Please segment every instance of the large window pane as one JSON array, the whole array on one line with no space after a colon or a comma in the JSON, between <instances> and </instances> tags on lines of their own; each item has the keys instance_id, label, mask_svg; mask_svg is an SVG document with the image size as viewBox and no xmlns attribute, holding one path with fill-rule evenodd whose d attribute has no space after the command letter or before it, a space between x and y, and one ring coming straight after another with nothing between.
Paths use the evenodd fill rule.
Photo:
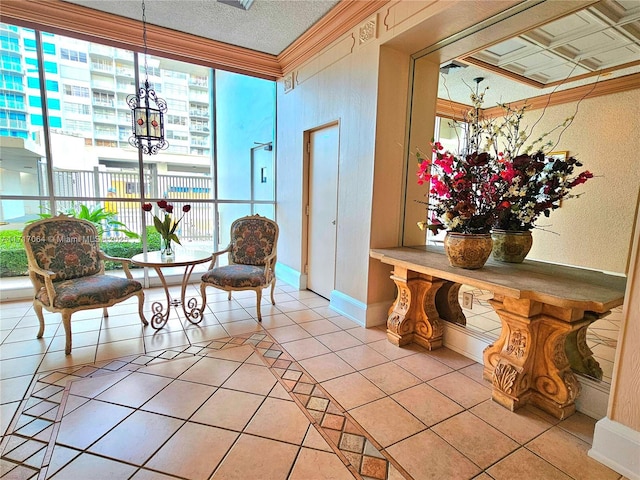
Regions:
<instances>
[{"instance_id":1,"label":"large window pane","mask_svg":"<svg viewBox=\"0 0 640 480\"><path fill-rule=\"evenodd\" d=\"M217 161L219 184L219 198L226 200L274 200L274 152L273 145L275 118L275 86L273 82L222 71L216 71L216 107Z\"/></svg>"}]
</instances>

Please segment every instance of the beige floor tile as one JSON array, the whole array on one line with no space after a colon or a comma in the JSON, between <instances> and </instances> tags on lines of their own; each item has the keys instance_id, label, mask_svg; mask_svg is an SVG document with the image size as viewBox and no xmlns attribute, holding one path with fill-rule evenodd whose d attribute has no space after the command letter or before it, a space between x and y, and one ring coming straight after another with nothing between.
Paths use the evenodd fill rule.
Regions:
<instances>
[{"instance_id":1,"label":"beige floor tile","mask_svg":"<svg viewBox=\"0 0 640 480\"><path fill-rule=\"evenodd\" d=\"M99 362L104 360L113 359L134 354L142 354L145 352L144 345L144 340L141 338L119 341L98 345L96 353L96 357L95 361Z\"/></svg>"},{"instance_id":2,"label":"beige floor tile","mask_svg":"<svg viewBox=\"0 0 640 480\"><path fill-rule=\"evenodd\" d=\"M47 338L36 339L31 331L32 337L26 341L10 342L12 343L4 342L0 347L0 358L4 361L10 359L24 357L32 355L43 355L47 350L50 344L53 339L51 337Z\"/></svg>"},{"instance_id":3,"label":"beige floor tile","mask_svg":"<svg viewBox=\"0 0 640 480\"><path fill-rule=\"evenodd\" d=\"M286 479L298 451L298 446L243 434L238 440L210 479L231 480L264 479Z\"/></svg>"},{"instance_id":4,"label":"beige floor tile","mask_svg":"<svg viewBox=\"0 0 640 480\"><path fill-rule=\"evenodd\" d=\"M179 332L163 333L157 332L156 334L144 337L144 343L146 351L150 352L163 349L168 349L180 346L189 345L189 339L183 330Z\"/></svg>"},{"instance_id":5,"label":"beige floor tile","mask_svg":"<svg viewBox=\"0 0 640 480\"><path fill-rule=\"evenodd\" d=\"M421 380L400 367L391 362L384 364L359 371L363 375L382 390L389 395L419 384Z\"/></svg>"},{"instance_id":6,"label":"beige floor tile","mask_svg":"<svg viewBox=\"0 0 640 480\"><path fill-rule=\"evenodd\" d=\"M479 403L491 398L491 390L466 376L457 372L453 372L431 380L427 383L439 391L466 408L470 408Z\"/></svg>"},{"instance_id":7,"label":"beige floor tile","mask_svg":"<svg viewBox=\"0 0 640 480\"><path fill-rule=\"evenodd\" d=\"M385 339L387 340L386 327L378 327L364 328L360 326L356 328L350 328L346 331L352 335L357 338L364 343L370 343Z\"/></svg>"},{"instance_id":8,"label":"beige floor tile","mask_svg":"<svg viewBox=\"0 0 640 480\"><path fill-rule=\"evenodd\" d=\"M362 342L343 330L317 336L316 339L320 341L332 351L336 351L357 346L362 345Z\"/></svg>"},{"instance_id":9,"label":"beige floor tile","mask_svg":"<svg viewBox=\"0 0 640 480\"><path fill-rule=\"evenodd\" d=\"M129 480L175 480L175 477L162 474L158 472L153 471L144 469L139 469Z\"/></svg>"},{"instance_id":10,"label":"beige floor tile","mask_svg":"<svg viewBox=\"0 0 640 480\"><path fill-rule=\"evenodd\" d=\"M386 339L368 343L368 346L391 360L399 359L410 355L414 355L418 352L425 351L419 345L411 343L402 347L397 347L387 340Z\"/></svg>"},{"instance_id":11,"label":"beige floor tile","mask_svg":"<svg viewBox=\"0 0 640 480\"><path fill-rule=\"evenodd\" d=\"M89 448L90 452L122 461L142 466L168 439L172 435L185 423L181 420L151 413L140 411L136 411L119 424L97 442Z\"/></svg>"},{"instance_id":12,"label":"beige floor tile","mask_svg":"<svg viewBox=\"0 0 640 480\"><path fill-rule=\"evenodd\" d=\"M322 315L312 310L306 309L304 310L287 312L286 316L294 322L299 324L313 321L323 319Z\"/></svg>"},{"instance_id":13,"label":"beige floor tile","mask_svg":"<svg viewBox=\"0 0 640 480\"><path fill-rule=\"evenodd\" d=\"M132 413L134 409L95 400L91 400L65 416L61 424L56 440L57 443L75 448L84 449L86 448Z\"/></svg>"},{"instance_id":14,"label":"beige floor tile","mask_svg":"<svg viewBox=\"0 0 640 480\"><path fill-rule=\"evenodd\" d=\"M221 388L219 388L195 413L191 419L191 421L241 432L264 400L263 396Z\"/></svg>"},{"instance_id":15,"label":"beige floor tile","mask_svg":"<svg viewBox=\"0 0 640 480\"><path fill-rule=\"evenodd\" d=\"M297 340L280 344L288 352L291 357L297 360L302 360L308 358L326 354L330 352L329 349L320 342L314 338L307 338L303 339Z\"/></svg>"},{"instance_id":16,"label":"beige floor tile","mask_svg":"<svg viewBox=\"0 0 640 480\"><path fill-rule=\"evenodd\" d=\"M587 456L590 445L571 434L555 426L530 442L525 446L530 450L570 476L584 480L603 480L619 478L619 474Z\"/></svg>"},{"instance_id":17,"label":"beige floor tile","mask_svg":"<svg viewBox=\"0 0 640 480\"><path fill-rule=\"evenodd\" d=\"M267 395L276 383L276 379L266 366L253 365L245 363L238 368L222 385L225 388L263 395Z\"/></svg>"},{"instance_id":18,"label":"beige floor tile","mask_svg":"<svg viewBox=\"0 0 640 480\"><path fill-rule=\"evenodd\" d=\"M298 299L309 308L318 308L325 307L329 306L330 302L325 298L321 297L317 297L313 298L309 297L311 298L304 298Z\"/></svg>"},{"instance_id":19,"label":"beige floor tile","mask_svg":"<svg viewBox=\"0 0 640 480\"><path fill-rule=\"evenodd\" d=\"M19 376L11 378L3 378L0 382L0 403L4 404L10 402L21 401L24 397L32 379L32 375L27 375L23 376ZM4 364L2 367L4 371Z\"/></svg>"},{"instance_id":20,"label":"beige floor tile","mask_svg":"<svg viewBox=\"0 0 640 480\"><path fill-rule=\"evenodd\" d=\"M379 353L367 345L361 345L356 347L348 348L335 353L357 370L360 370L384 363L388 362L388 358Z\"/></svg>"},{"instance_id":21,"label":"beige floor tile","mask_svg":"<svg viewBox=\"0 0 640 480\"><path fill-rule=\"evenodd\" d=\"M295 402L272 398L267 398L260 407L244 430L244 432L271 439L301 445L304 438L310 425L310 421L302 412Z\"/></svg>"},{"instance_id":22,"label":"beige floor tile","mask_svg":"<svg viewBox=\"0 0 640 480\"><path fill-rule=\"evenodd\" d=\"M302 367L318 382L322 382L334 378L354 372L355 370L334 353L330 353L306 359L299 362Z\"/></svg>"},{"instance_id":23,"label":"beige floor tile","mask_svg":"<svg viewBox=\"0 0 640 480\"><path fill-rule=\"evenodd\" d=\"M143 410L166 415L186 420L213 394L216 388L211 386L178 380L175 380L147 402L141 408Z\"/></svg>"},{"instance_id":24,"label":"beige floor tile","mask_svg":"<svg viewBox=\"0 0 640 480\"><path fill-rule=\"evenodd\" d=\"M45 356L44 354L39 354L37 355L32 355L7 359L2 358L2 363L1 367L2 371L2 378L6 378L19 377L25 375L32 375L38 368Z\"/></svg>"},{"instance_id":25,"label":"beige floor tile","mask_svg":"<svg viewBox=\"0 0 640 480\"><path fill-rule=\"evenodd\" d=\"M483 469L489 466L518 448L518 444L514 441L474 415L465 411L450 418L432 427L432 430L463 454Z\"/></svg>"},{"instance_id":26,"label":"beige floor tile","mask_svg":"<svg viewBox=\"0 0 640 480\"><path fill-rule=\"evenodd\" d=\"M211 475L237 438L237 433L210 426L202 425L189 422L179 429L176 433L148 462L144 467L181 477L196 480L208 480Z\"/></svg>"},{"instance_id":27,"label":"beige floor tile","mask_svg":"<svg viewBox=\"0 0 640 480\"><path fill-rule=\"evenodd\" d=\"M547 480L569 480L571 478L544 460L535 455L525 448L520 448L488 469L487 471L494 480L512 480L516 478L524 479Z\"/></svg>"},{"instance_id":28,"label":"beige floor tile","mask_svg":"<svg viewBox=\"0 0 640 480\"><path fill-rule=\"evenodd\" d=\"M392 398L386 397L348 411L359 424L378 442L385 448L388 446L426 429L426 426L397 403Z\"/></svg>"},{"instance_id":29,"label":"beige floor tile","mask_svg":"<svg viewBox=\"0 0 640 480\"><path fill-rule=\"evenodd\" d=\"M121 371L106 375L103 375L75 380L71 383L69 391L70 395L80 396L88 398L94 398L104 391L131 374L131 371Z\"/></svg>"},{"instance_id":30,"label":"beige floor tile","mask_svg":"<svg viewBox=\"0 0 640 480\"><path fill-rule=\"evenodd\" d=\"M250 345L242 345L242 346L231 348L219 350L210 350L207 354L208 357L221 359L239 362L243 362L255 353L253 349Z\"/></svg>"},{"instance_id":31,"label":"beige floor tile","mask_svg":"<svg viewBox=\"0 0 640 480\"><path fill-rule=\"evenodd\" d=\"M215 386L221 386L241 365L240 363L226 360L204 357L194 364L179 377L182 380L205 384Z\"/></svg>"},{"instance_id":32,"label":"beige floor tile","mask_svg":"<svg viewBox=\"0 0 640 480\"><path fill-rule=\"evenodd\" d=\"M316 450L312 450L308 448L304 448L300 451L288 480L324 480L328 479L343 480L352 480L353 476L349 470L343 463L336 454Z\"/></svg>"},{"instance_id":33,"label":"beige floor tile","mask_svg":"<svg viewBox=\"0 0 640 480\"><path fill-rule=\"evenodd\" d=\"M580 412L576 412L575 414L557 424L557 426L562 429L571 433L590 445L593 443L593 436L596 420Z\"/></svg>"},{"instance_id":34,"label":"beige floor tile","mask_svg":"<svg viewBox=\"0 0 640 480\"><path fill-rule=\"evenodd\" d=\"M0 404L0 435L4 434L11 423L15 414L21 407L21 403L22 402L18 401L11 402Z\"/></svg>"},{"instance_id":35,"label":"beige floor tile","mask_svg":"<svg viewBox=\"0 0 640 480\"><path fill-rule=\"evenodd\" d=\"M282 312L287 313L304 310L308 307L302 303L298 301L289 301L287 302L279 302L278 307Z\"/></svg>"},{"instance_id":36,"label":"beige floor tile","mask_svg":"<svg viewBox=\"0 0 640 480\"><path fill-rule=\"evenodd\" d=\"M324 438L318 432L316 428L309 428L303 442L303 446L311 449L318 450L322 450L328 452L334 452L330 446Z\"/></svg>"},{"instance_id":37,"label":"beige floor tile","mask_svg":"<svg viewBox=\"0 0 640 480\"><path fill-rule=\"evenodd\" d=\"M214 324L216 325L200 326L196 328L188 327L187 326L186 333L188 340L192 343L198 343L207 341L211 341L216 339L223 338L228 336L228 332L219 324Z\"/></svg>"},{"instance_id":38,"label":"beige floor tile","mask_svg":"<svg viewBox=\"0 0 640 480\"><path fill-rule=\"evenodd\" d=\"M336 332L342 330L337 325L326 319L321 319L319 320L315 320L302 323L300 326L312 335L317 336L329 333Z\"/></svg>"},{"instance_id":39,"label":"beige floor tile","mask_svg":"<svg viewBox=\"0 0 640 480\"><path fill-rule=\"evenodd\" d=\"M134 408L138 408L164 388L171 382L171 379L165 377L138 373L134 372L109 388L99 395L96 399L103 401L122 405Z\"/></svg>"},{"instance_id":40,"label":"beige floor tile","mask_svg":"<svg viewBox=\"0 0 640 480\"><path fill-rule=\"evenodd\" d=\"M450 367L421 353L395 360L394 363L400 366L417 377L424 381L427 381L440 376L444 375L453 371Z\"/></svg>"},{"instance_id":41,"label":"beige floor tile","mask_svg":"<svg viewBox=\"0 0 640 480\"><path fill-rule=\"evenodd\" d=\"M200 360L200 357L194 356L192 357L186 357L178 359L159 362L139 369L138 373L147 373L153 375L158 375L172 378L176 378L182 374L193 365Z\"/></svg>"},{"instance_id":42,"label":"beige floor tile","mask_svg":"<svg viewBox=\"0 0 640 480\"><path fill-rule=\"evenodd\" d=\"M253 318L246 310L242 309L236 309L238 310L233 310L218 312L214 315L221 324L225 324L231 322L235 322L243 320L249 320Z\"/></svg>"},{"instance_id":43,"label":"beige floor tile","mask_svg":"<svg viewBox=\"0 0 640 480\"><path fill-rule=\"evenodd\" d=\"M309 333L298 325L290 325L276 328L269 330L269 334L278 342L281 344L287 342L312 337Z\"/></svg>"},{"instance_id":44,"label":"beige floor tile","mask_svg":"<svg viewBox=\"0 0 640 480\"><path fill-rule=\"evenodd\" d=\"M492 400L488 400L477 405L470 410L472 413L510 437L520 444L524 444L542 433L553 426L542 418L528 410L522 408L513 413Z\"/></svg>"},{"instance_id":45,"label":"beige floor tile","mask_svg":"<svg viewBox=\"0 0 640 480\"><path fill-rule=\"evenodd\" d=\"M100 331L96 330L95 331L81 332L77 332L73 331L72 336L72 340L73 348L72 352L81 347L90 347L94 348L99 341ZM57 336L51 341L48 352L60 351L64 351L66 347L66 340L64 336Z\"/></svg>"},{"instance_id":46,"label":"beige floor tile","mask_svg":"<svg viewBox=\"0 0 640 480\"><path fill-rule=\"evenodd\" d=\"M280 313L272 315L266 315L264 311L262 314L262 327L269 330L280 327L286 326L295 325L295 322L289 318L286 314Z\"/></svg>"},{"instance_id":47,"label":"beige floor tile","mask_svg":"<svg viewBox=\"0 0 640 480\"><path fill-rule=\"evenodd\" d=\"M447 348L440 348L424 353L427 355L443 363L456 370L466 367L475 363L474 361L462 355Z\"/></svg>"},{"instance_id":48,"label":"beige floor tile","mask_svg":"<svg viewBox=\"0 0 640 480\"><path fill-rule=\"evenodd\" d=\"M463 411L463 407L431 387L425 384L420 384L391 396L392 398L426 425L431 426Z\"/></svg>"},{"instance_id":49,"label":"beige floor tile","mask_svg":"<svg viewBox=\"0 0 640 480\"><path fill-rule=\"evenodd\" d=\"M46 371L63 369L67 367L72 367L78 365L93 364L96 360L96 345L92 346L73 348L73 349L70 355L65 355L64 350L46 353L39 367L39 371Z\"/></svg>"},{"instance_id":50,"label":"beige floor tile","mask_svg":"<svg viewBox=\"0 0 640 480\"><path fill-rule=\"evenodd\" d=\"M344 408L348 410L381 398L386 396L384 392L359 373L350 374L334 379L322 383L322 385L333 398Z\"/></svg>"},{"instance_id":51,"label":"beige floor tile","mask_svg":"<svg viewBox=\"0 0 640 480\"><path fill-rule=\"evenodd\" d=\"M111 480L121 478L128 478L136 471L137 467L129 465L86 453L83 453L60 470L50 478L57 480L74 479Z\"/></svg>"},{"instance_id":52,"label":"beige floor tile","mask_svg":"<svg viewBox=\"0 0 640 480\"><path fill-rule=\"evenodd\" d=\"M130 339L138 338L142 336L144 331L142 324L139 323L135 325L129 325L118 327L104 328L100 333L100 343L106 343Z\"/></svg>"},{"instance_id":53,"label":"beige floor tile","mask_svg":"<svg viewBox=\"0 0 640 480\"><path fill-rule=\"evenodd\" d=\"M430 479L467 480L480 473L480 469L432 431L423 431L388 448L387 452L393 456L414 479Z\"/></svg>"},{"instance_id":54,"label":"beige floor tile","mask_svg":"<svg viewBox=\"0 0 640 480\"><path fill-rule=\"evenodd\" d=\"M237 336L253 332L262 332L263 329L260 323L253 319L244 320L228 323L223 324L224 330L227 331L229 336Z\"/></svg>"}]
</instances>

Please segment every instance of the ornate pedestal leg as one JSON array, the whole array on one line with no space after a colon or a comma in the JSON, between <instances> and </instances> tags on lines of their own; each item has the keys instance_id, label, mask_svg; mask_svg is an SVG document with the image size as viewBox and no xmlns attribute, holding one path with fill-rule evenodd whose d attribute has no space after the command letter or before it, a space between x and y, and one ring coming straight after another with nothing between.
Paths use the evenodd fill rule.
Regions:
<instances>
[{"instance_id":1,"label":"ornate pedestal leg","mask_svg":"<svg viewBox=\"0 0 640 480\"><path fill-rule=\"evenodd\" d=\"M591 323L600 317L591 313L586 313L584 319L584 324L576 330L572 331L567 337L565 349L570 365L573 371L580 373L599 380L603 379L603 372L599 364L593 357L593 353L587 345L586 340L587 329Z\"/></svg>"},{"instance_id":2,"label":"ornate pedestal leg","mask_svg":"<svg viewBox=\"0 0 640 480\"><path fill-rule=\"evenodd\" d=\"M436 294L435 301L438 313L441 318L449 322L461 325L466 325L466 318L462 310L458 297L461 284L448 281L445 281Z\"/></svg>"},{"instance_id":3,"label":"ornate pedestal leg","mask_svg":"<svg viewBox=\"0 0 640 480\"><path fill-rule=\"evenodd\" d=\"M430 350L442 346L442 329L441 320L436 309L435 302L436 293L445 281L434 277L413 272L396 266L391 278L397 285L397 297L390 309L387 324L387 335L390 342L396 345L401 346L414 341Z\"/></svg>"},{"instance_id":4,"label":"ornate pedestal leg","mask_svg":"<svg viewBox=\"0 0 640 480\"><path fill-rule=\"evenodd\" d=\"M575 412L575 399L579 393L580 387L571 369L565 350L567 339L576 336L582 328L589 324L591 320L583 318L583 312L575 309L555 307L524 299L505 298L497 295L490 302L502 321L501 335L497 342L484 350L484 378L493 381L493 399L505 407L514 410L529 402L561 419L565 418Z\"/></svg>"}]
</instances>

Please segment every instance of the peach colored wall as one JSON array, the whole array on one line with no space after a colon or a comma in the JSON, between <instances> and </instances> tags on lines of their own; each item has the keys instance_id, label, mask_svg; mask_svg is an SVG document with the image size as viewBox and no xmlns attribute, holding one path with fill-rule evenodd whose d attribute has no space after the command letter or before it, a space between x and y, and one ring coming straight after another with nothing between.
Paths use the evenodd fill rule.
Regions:
<instances>
[{"instance_id":1,"label":"peach colored wall","mask_svg":"<svg viewBox=\"0 0 640 480\"><path fill-rule=\"evenodd\" d=\"M594 173L595 177L583 185L577 187L573 190L584 195L563 202L562 207L552 212L549 218L543 218L537 223L541 228L533 231L534 243L528 258L550 262L577 266L623 274L627 271L640 184L640 163L637 138L640 131L640 117L637 112L637 107L640 103L640 89L583 100L579 105L574 121L563 134L555 150L566 150L584 163L584 167ZM548 131L575 113L577 102L547 108L533 135ZM523 124L533 125L540 116L541 110L528 112Z\"/></svg>"}]
</instances>

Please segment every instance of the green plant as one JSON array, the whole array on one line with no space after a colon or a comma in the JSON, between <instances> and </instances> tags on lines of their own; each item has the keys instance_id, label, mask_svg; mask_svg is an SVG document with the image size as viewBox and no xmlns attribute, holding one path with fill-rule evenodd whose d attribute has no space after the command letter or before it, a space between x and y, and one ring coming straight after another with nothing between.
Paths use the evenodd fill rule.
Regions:
<instances>
[{"instance_id":1,"label":"green plant","mask_svg":"<svg viewBox=\"0 0 640 480\"><path fill-rule=\"evenodd\" d=\"M83 204L78 208L74 205L62 212L58 212L77 218L87 220L94 224L97 228L99 237L103 237L105 226L110 231L122 233L127 237L133 239L138 239L139 235L131 230L123 223L117 220L117 212L107 211L98 205L90 208ZM50 213L40 213L39 218L49 218L53 215Z\"/></svg>"},{"instance_id":2,"label":"green plant","mask_svg":"<svg viewBox=\"0 0 640 480\"><path fill-rule=\"evenodd\" d=\"M27 275L27 257L21 239L23 233L19 230L4 230L0 232L0 277L5 277L22 276Z\"/></svg>"}]
</instances>

